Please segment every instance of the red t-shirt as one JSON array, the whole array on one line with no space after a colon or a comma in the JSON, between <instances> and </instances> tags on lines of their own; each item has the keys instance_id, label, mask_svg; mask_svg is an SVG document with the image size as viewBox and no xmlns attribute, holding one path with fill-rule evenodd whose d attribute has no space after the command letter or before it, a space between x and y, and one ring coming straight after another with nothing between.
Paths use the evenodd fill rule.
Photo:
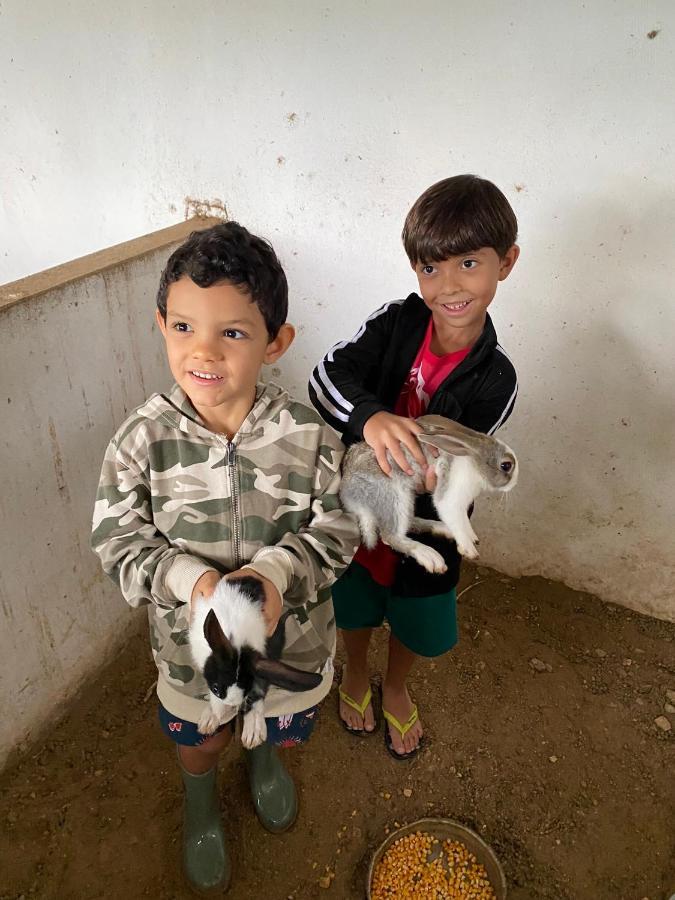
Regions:
<instances>
[{"instance_id":1,"label":"red t-shirt","mask_svg":"<svg viewBox=\"0 0 675 900\"><path fill-rule=\"evenodd\" d=\"M440 385L455 368L466 358L470 351L471 347L439 356L433 353L430 348L434 321L430 319L425 336L406 380L402 388L394 409L395 415L416 418L424 414L431 398ZM378 583L384 586L390 586L394 583L397 561L397 556L391 548L381 542L371 551L361 546L353 559L368 570L372 578Z\"/></svg>"}]
</instances>

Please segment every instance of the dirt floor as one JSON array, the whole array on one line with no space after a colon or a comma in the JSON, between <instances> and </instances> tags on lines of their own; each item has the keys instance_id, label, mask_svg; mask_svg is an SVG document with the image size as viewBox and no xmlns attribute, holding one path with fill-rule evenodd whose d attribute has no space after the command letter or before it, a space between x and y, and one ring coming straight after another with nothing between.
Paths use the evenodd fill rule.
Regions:
<instances>
[{"instance_id":1,"label":"dirt floor","mask_svg":"<svg viewBox=\"0 0 675 900\"><path fill-rule=\"evenodd\" d=\"M289 833L274 837L262 831L252 813L241 755L232 745L222 765L223 802L235 870L229 900L309 900L326 897L362 900L369 857L390 828L426 815L450 816L474 827L494 848L506 869L510 900L662 900L675 892L674 731L661 730L654 720L665 715L675 729L675 714L666 710L667 691L675 691L675 629L538 578L511 580L484 569L466 568L461 587L471 586L460 598L461 643L443 659L423 662L412 683L429 739L426 749L412 763L396 762L385 754L381 731L368 741L352 738L337 725L335 687L325 702L316 732L307 747L283 752L299 787L302 807L299 820ZM181 790L173 750L156 725L154 671L145 638L134 637L118 660L93 681L45 742L0 776L0 898L157 898L161 900L189 897L180 875ZM386 633L377 640L374 671L381 671Z\"/></svg>"}]
</instances>

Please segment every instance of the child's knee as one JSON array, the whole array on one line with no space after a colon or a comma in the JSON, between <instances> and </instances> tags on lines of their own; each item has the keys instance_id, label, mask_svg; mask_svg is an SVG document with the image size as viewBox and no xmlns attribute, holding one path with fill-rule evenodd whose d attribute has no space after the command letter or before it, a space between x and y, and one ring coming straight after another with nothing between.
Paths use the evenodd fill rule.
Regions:
<instances>
[{"instance_id":1,"label":"child's knee","mask_svg":"<svg viewBox=\"0 0 675 900\"><path fill-rule=\"evenodd\" d=\"M233 729L228 725L222 730L211 736L206 737L202 742L193 746L193 749L201 752L207 755L217 755L230 744L233 734Z\"/></svg>"}]
</instances>

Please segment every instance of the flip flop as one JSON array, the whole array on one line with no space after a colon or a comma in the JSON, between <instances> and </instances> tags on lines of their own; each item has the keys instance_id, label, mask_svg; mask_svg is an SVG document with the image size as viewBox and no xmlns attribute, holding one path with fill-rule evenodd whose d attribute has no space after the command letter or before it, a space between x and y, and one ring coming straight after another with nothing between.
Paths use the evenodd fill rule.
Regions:
<instances>
[{"instance_id":1,"label":"flip flop","mask_svg":"<svg viewBox=\"0 0 675 900\"><path fill-rule=\"evenodd\" d=\"M411 714L405 723L401 723L394 715L385 710L382 704L382 714L387 723L391 724L400 734L402 739L419 719L418 708L414 704ZM423 736L417 747L410 751L405 753L399 753L394 750L392 741L389 729L385 725L384 732L384 738L385 746L390 755L397 760L407 760L417 755L423 743Z\"/></svg>"},{"instance_id":2,"label":"flip flop","mask_svg":"<svg viewBox=\"0 0 675 900\"><path fill-rule=\"evenodd\" d=\"M378 723L376 718L374 730L369 731L364 728L360 729L356 729L349 726L342 718L339 713L339 701L341 700L347 705L352 708L363 717L367 708L373 697L371 687L369 686L360 704L349 695L339 685L338 690L338 717L344 729L350 734L357 737L369 737L377 731Z\"/></svg>"}]
</instances>

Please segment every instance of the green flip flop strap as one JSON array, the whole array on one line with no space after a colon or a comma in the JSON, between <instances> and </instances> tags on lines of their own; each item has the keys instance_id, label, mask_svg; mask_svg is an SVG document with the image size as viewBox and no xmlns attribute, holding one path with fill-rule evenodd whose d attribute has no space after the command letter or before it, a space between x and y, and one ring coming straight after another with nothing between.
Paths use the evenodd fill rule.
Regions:
<instances>
[{"instance_id":1,"label":"green flip flop strap","mask_svg":"<svg viewBox=\"0 0 675 900\"><path fill-rule=\"evenodd\" d=\"M349 695L339 686L339 696L342 701L360 714L363 718L367 707L372 700L372 692L369 686L361 703L360 704Z\"/></svg>"},{"instance_id":2,"label":"green flip flop strap","mask_svg":"<svg viewBox=\"0 0 675 900\"><path fill-rule=\"evenodd\" d=\"M402 739L415 724L419 718L417 706L415 705L408 719L405 723L401 723L395 716L388 712L383 707L382 713L386 721L392 725L400 734Z\"/></svg>"}]
</instances>

